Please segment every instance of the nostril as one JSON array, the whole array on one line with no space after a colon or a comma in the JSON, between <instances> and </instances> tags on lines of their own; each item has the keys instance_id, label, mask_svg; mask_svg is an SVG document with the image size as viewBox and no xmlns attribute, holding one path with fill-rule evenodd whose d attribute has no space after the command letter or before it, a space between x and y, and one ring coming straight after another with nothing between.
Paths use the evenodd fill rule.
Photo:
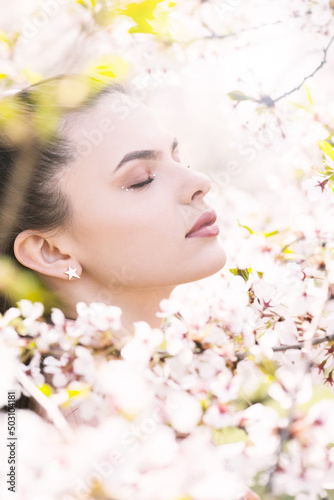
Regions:
<instances>
[{"instance_id":1,"label":"nostril","mask_svg":"<svg viewBox=\"0 0 334 500\"><path fill-rule=\"evenodd\" d=\"M203 195L203 191L201 190L196 191L193 195L192 198L192 199L196 198L196 197L201 195L201 196Z\"/></svg>"},{"instance_id":2,"label":"nostril","mask_svg":"<svg viewBox=\"0 0 334 500\"><path fill-rule=\"evenodd\" d=\"M183 178L183 187L182 191L187 199L187 204L191 200L198 198L203 198L209 191L211 187L211 179L205 174L195 170L186 170L182 172L186 174Z\"/></svg>"}]
</instances>

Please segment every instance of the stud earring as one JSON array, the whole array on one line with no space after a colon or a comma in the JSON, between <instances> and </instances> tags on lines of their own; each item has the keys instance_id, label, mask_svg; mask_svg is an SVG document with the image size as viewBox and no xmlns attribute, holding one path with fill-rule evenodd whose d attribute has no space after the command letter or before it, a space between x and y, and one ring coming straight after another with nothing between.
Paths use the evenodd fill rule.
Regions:
<instances>
[{"instance_id":1,"label":"stud earring","mask_svg":"<svg viewBox=\"0 0 334 500\"><path fill-rule=\"evenodd\" d=\"M70 265L68 270L69 271L63 272L69 276L69 280L70 280L74 277L78 279L81 279L80 276L78 276L76 272L77 270L77 268L73 269Z\"/></svg>"}]
</instances>

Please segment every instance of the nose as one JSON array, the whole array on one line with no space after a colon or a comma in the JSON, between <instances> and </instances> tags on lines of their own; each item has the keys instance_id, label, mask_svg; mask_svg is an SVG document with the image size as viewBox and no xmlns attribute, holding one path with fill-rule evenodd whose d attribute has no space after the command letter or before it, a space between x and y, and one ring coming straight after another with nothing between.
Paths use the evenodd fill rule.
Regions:
<instances>
[{"instance_id":1,"label":"nose","mask_svg":"<svg viewBox=\"0 0 334 500\"><path fill-rule=\"evenodd\" d=\"M195 201L203 199L206 194L210 191L211 187L211 180L206 174L187 168L183 170L183 175L180 187L179 196L179 201L184 204L190 204Z\"/></svg>"}]
</instances>

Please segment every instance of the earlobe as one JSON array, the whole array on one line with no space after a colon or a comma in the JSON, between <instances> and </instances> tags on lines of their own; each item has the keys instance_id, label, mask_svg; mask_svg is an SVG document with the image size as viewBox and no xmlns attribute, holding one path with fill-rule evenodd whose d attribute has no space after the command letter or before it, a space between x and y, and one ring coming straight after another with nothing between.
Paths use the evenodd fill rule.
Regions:
<instances>
[{"instance_id":1,"label":"earlobe","mask_svg":"<svg viewBox=\"0 0 334 500\"><path fill-rule=\"evenodd\" d=\"M63 254L57 246L48 237L28 231L23 231L16 237L14 245L14 255L19 262L26 267L47 276L68 280L68 276L64 272L70 265L78 269L78 272L82 272L79 263L68 254Z\"/></svg>"}]
</instances>

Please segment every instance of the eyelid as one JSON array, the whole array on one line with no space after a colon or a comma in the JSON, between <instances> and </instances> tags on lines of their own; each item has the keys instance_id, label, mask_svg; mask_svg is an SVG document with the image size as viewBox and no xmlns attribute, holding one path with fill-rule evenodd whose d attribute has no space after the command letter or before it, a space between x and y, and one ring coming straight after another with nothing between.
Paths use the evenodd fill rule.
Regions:
<instances>
[{"instance_id":1,"label":"eyelid","mask_svg":"<svg viewBox=\"0 0 334 500\"><path fill-rule=\"evenodd\" d=\"M127 191L131 190L132 191L143 188L147 186L151 183L152 183L155 178L155 174L151 175L152 174L148 174L148 178L143 181L133 184L128 187L124 186L121 186L121 189ZM176 155L177 157L176 162L181 163L179 155L179 143L176 141L173 148L171 152L171 156ZM129 163L133 161L139 160L140 161L144 160L149 161L156 161L161 159L163 158L156 158L158 157L152 158L147 158L149 157L145 158L133 158L133 160L130 160Z\"/></svg>"},{"instance_id":2,"label":"eyelid","mask_svg":"<svg viewBox=\"0 0 334 500\"><path fill-rule=\"evenodd\" d=\"M141 189L147 186L153 182L155 178L155 174L151 175L149 175L149 177L143 181L137 183L132 185L127 188L124 186L121 187L122 190L129 191L129 190L132 191Z\"/></svg>"},{"instance_id":3,"label":"eyelid","mask_svg":"<svg viewBox=\"0 0 334 500\"><path fill-rule=\"evenodd\" d=\"M130 185L130 189L140 189L140 187L144 187L146 185L150 184L155 178L155 174L151 175L153 176L149 175L149 177L147 179L141 182L135 184L131 186Z\"/></svg>"}]
</instances>

